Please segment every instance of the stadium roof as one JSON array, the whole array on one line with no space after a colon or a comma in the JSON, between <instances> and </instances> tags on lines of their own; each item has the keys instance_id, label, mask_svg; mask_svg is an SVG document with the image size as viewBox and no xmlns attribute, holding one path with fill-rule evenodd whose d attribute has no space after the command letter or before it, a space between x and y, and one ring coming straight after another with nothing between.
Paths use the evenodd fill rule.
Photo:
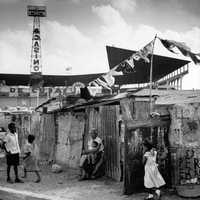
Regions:
<instances>
[{"instance_id":1,"label":"stadium roof","mask_svg":"<svg viewBox=\"0 0 200 200\"><path fill-rule=\"evenodd\" d=\"M153 81L157 81L158 80L165 76L189 63L191 61L179 59L162 56L158 55L154 55L153 58ZM148 83L149 81L150 67L150 63L146 63L142 60L134 61L135 67L134 66L135 72L127 74L128 75L118 76L116 78L116 83L120 85L125 84L144 83ZM111 69L118 64L132 55L132 54L136 52L132 50L123 49L115 47L107 46L106 47L108 58L109 65L110 69Z\"/></svg>"},{"instance_id":2,"label":"stadium roof","mask_svg":"<svg viewBox=\"0 0 200 200\"><path fill-rule=\"evenodd\" d=\"M172 58L166 57L164 56L154 55L153 60L153 81L156 81L170 73L182 67L190 62L190 61ZM97 74L71 75L43 75L44 85L42 86L63 86L67 85L69 86L76 82L80 82L86 84L101 76L104 73L99 73ZM125 75L116 76L116 84L122 85L125 84L146 83L149 82L150 64L141 60L136 62L135 63L135 72ZM109 65L110 69L111 69L134 53L135 51L124 49L114 47L106 46L107 53ZM6 84L11 86L20 85L29 85L30 81L30 74L0 74L0 79L1 81L5 80Z\"/></svg>"}]
</instances>

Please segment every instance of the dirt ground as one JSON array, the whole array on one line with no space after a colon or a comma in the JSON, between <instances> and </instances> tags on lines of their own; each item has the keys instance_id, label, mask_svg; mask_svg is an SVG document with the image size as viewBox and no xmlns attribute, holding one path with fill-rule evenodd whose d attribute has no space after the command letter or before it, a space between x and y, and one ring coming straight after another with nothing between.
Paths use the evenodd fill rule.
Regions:
<instances>
[{"instance_id":1,"label":"dirt ground","mask_svg":"<svg viewBox=\"0 0 200 200\"><path fill-rule=\"evenodd\" d=\"M103 178L96 180L78 181L78 170L66 169L62 172L57 174L50 171L50 166L46 165L42 166L41 170L42 178L41 183L36 183L32 182L37 178L32 174L28 174L28 179L22 179L25 183L11 184L6 183L6 168L1 161L0 168L0 186L11 188L18 190L29 191L35 193L47 195L54 199L61 200L105 200L139 200L143 199L147 195L144 193L140 193L127 196L122 194L122 183L113 181L107 178ZM179 200L184 199L177 196L164 190L162 198L164 200ZM23 170L19 166L19 174L21 175ZM13 172L11 177L14 177Z\"/></svg>"}]
</instances>

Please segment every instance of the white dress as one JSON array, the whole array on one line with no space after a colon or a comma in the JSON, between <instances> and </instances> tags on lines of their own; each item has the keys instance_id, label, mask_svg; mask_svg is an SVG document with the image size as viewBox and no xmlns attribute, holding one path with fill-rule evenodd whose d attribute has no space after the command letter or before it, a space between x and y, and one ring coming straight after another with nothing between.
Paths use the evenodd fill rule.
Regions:
<instances>
[{"instance_id":1,"label":"white dress","mask_svg":"<svg viewBox=\"0 0 200 200\"><path fill-rule=\"evenodd\" d=\"M152 150L147 152L144 155L144 157L146 157L145 171L144 182L144 186L147 188L158 188L166 184L165 183L165 182L157 167L159 165L156 162L157 151Z\"/></svg>"}]
</instances>

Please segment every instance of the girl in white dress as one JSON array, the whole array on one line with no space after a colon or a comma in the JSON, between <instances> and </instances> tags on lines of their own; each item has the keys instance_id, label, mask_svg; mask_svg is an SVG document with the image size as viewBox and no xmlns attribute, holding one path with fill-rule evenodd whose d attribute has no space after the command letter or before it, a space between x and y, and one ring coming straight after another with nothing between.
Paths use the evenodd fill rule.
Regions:
<instances>
[{"instance_id":1,"label":"girl in white dress","mask_svg":"<svg viewBox=\"0 0 200 200\"><path fill-rule=\"evenodd\" d=\"M149 195L144 199L153 199L154 197L153 192L155 188L155 193L157 197L157 199L160 199L160 187L166 184L163 178L158 169L158 165L156 162L157 151L155 149L152 145L151 143L146 140L143 145L144 145L144 151L143 162L145 165L144 185L145 187L149 191Z\"/></svg>"}]
</instances>

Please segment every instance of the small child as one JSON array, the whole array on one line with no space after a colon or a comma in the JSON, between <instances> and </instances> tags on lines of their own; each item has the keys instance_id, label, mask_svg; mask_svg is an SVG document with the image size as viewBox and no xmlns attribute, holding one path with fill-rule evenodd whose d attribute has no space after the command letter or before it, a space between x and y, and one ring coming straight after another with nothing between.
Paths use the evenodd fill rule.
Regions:
<instances>
[{"instance_id":1,"label":"small child","mask_svg":"<svg viewBox=\"0 0 200 200\"><path fill-rule=\"evenodd\" d=\"M29 136L28 134L28 138L27 142L24 147L24 153L23 162L24 170L24 174L23 178L26 178L27 176L27 172L35 172L36 176L37 176L37 180L34 182L39 183L41 181L41 177L40 177L38 164L39 154L39 150L37 144L33 141L35 141L35 136L30 134Z\"/></svg>"},{"instance_id":2,"label":"small child","mask_svg":"<svg viewBox=\"0 0 200 200\"><path fill-rule=\"evenodd\" d=\"M88 162L92 164L95 164L96 158L97 157L96 153L92 152L88 154ZM91 150L96 149L98 146L98 142L94 141L92 142L92 146Z\"/></svg>"}]
</instances>

